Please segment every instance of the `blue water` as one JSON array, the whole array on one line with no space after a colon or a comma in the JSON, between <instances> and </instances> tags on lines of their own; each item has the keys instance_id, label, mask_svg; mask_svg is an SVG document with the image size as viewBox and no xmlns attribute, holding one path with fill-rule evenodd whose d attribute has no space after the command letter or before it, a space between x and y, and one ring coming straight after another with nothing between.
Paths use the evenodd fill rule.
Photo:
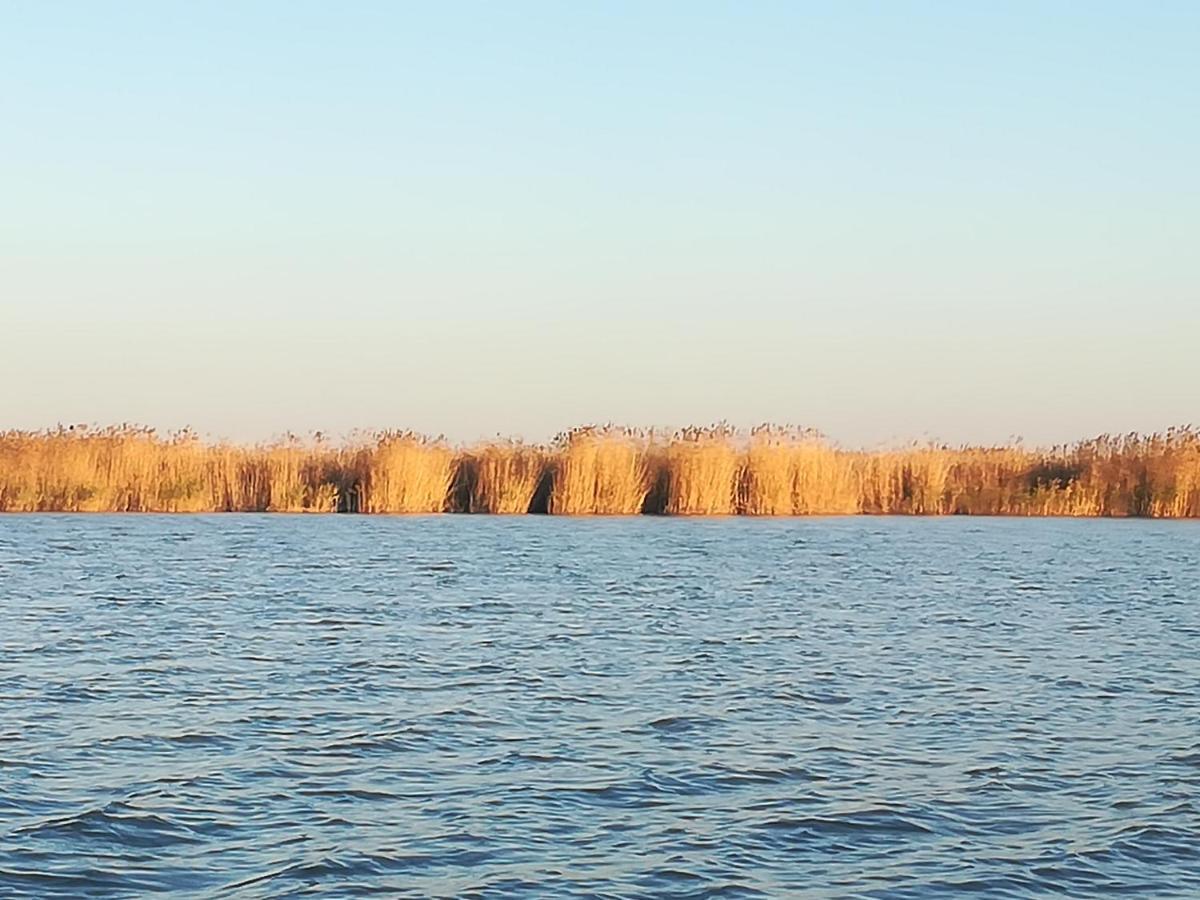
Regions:
<instances>
[{"instance_id":1,"label":"blue water","mask_svg":"<svg viewBox=\"0 0 1200 900\"><path fill-rule=\"evenodd\" d=\"M1200 523L984 519L574 520L540 517L0 516L0 896L127 896L162 890L193 896L387 895L464 897L951 896L1200 896Z\"/></svg>"}]
</instances>

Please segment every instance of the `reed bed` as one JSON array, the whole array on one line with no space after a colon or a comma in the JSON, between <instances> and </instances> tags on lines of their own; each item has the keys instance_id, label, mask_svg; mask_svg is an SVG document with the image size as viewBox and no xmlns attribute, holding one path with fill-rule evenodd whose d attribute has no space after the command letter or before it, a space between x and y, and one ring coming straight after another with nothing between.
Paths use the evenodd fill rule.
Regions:
<instances>
[{"instance_id":1,"label":"reed bed","mask_svg":"<svg viewBox=\"0 0 1200 900\"><path fill-rule=\"evenodd\" d=\"M773 516L854 514L861 511L861 468L858 455L839 450L829 445L816 431L763 425L753 431L744 453L738 493L738 512L744 515Z\"/></svg>"},{"instance_id":2,"label":"reed bed","mask_svg":"<svg viewBox=\"0 0 1200 900\"><path fill-rule=\"evenodd\" d=\"M628 515L632 514L789 516L845 514L1200 517L1200 431L1187 426L1152 435L1106 436L1054 448L913 446L879 451L843 450L808 430L763 426L746 435L720 425L682 430L663 440L655 432L606 426L574 429L547 446L497 441L463 448L407 431L364 435L345 443L289 435L275 442L250 446L205 442L189 430L162 436L151 430L132 426L0 432L0 512L175 512L548 513L568 515Z\"/></svg>"},{"instance_id":3,"label":"reed bed","mask_svg":"<svg viewBox=\"0 0 1200 900\"><path fill-rule=\"evenodd\" d=\"M632 429L605 427L584 427L559 435L552 450L554 460L548 512L561 515L629 515L641 513L654 483L654 455L651 450L652 435Z\"/></svg>"},{"instance_id":4,"label":"reed bed","mask_svg":"<svg viewBox=\"0 0 1200 900\"><path fill-rule=\"evenodd\" d=\"M460 458L459 465L462 493L456 504L465 512L499 514L524 514L534 510L536 498L547 475L548 456L543 448L509 441L489 443L468 449Z\"/></svg>"},{"instance_id":5,"label":"reed bed","mask_svg":"<svg viewBox=\"0 0 1200 900\"><path fill-rule=\"evenodd\" d=\"M690 428L679 432L661 454L665 485L662 511L670 515L731 515L737 513L737 487L742 465L741 453L733 438L733 431L724 426L713 426L708 428Z\"/></svg>"},{"instance_id":6,"label":"reed bed","mask_svg":"<svg viewBox=\"0 0 1200 900\"><path fill-rule=\"evenodd\" d=\"M367 513L435 513L447 511L450 501L450 492L455 476L455 453L443 440L429 438L409 432L390 432L379 436L375 444L356 453L353 469L358 493L355 511Z\"/></svg>"}]
</instances>

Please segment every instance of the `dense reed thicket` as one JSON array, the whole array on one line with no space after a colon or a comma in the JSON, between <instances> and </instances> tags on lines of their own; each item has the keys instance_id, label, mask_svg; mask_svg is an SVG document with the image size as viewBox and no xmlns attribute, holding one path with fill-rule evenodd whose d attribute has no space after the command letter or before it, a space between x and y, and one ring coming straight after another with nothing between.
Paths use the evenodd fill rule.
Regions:
<instances>
[{"instance_id":1,"label":"dense reed thicket","mask_svg":"<svg viewBox=\"0 0 1200 900\"><path fill-rule=\"evenodd\" d=\"M406 513L466 512L493 513L732 515L918 514L1200 517L1200 431L1187 426L1152 435L1105 436L1058 448L917 446L881 451L846 450L829 444L814 432L765 426L743 436L724 426L685 429L672 435L612 427L586 427L563 434L548 447L498 441L462 449L412 432L385 432L335 444L319 437L303 440L292 436L256 447L204 442L191 431L162 436L148 429L128 427L0 433L0 511L147 511L170 512L237 511Z\"/></svg>"},{"instance_id":2,"label":"dense reed thicket","mask_svg":"<svg viewBox=\"0 0 1200 900\"><path fill-rule=\"evenodd\" d=\"M719 426L711 429L686 429L674 437L660 455L659 463L664 494L662 505L664 512L673 515L732 515L738 511L738 490L741 455L730 430Z\"/></svg>"},{"instance_id":3,"label":"dense reed thicket","mask_svg":"<svg viewBox=\"0 0 1200 900\"><path fill-rule=\"evenodd\" d=\"M558 436L552 451L552 472L548 509L549 513L567 515L630 515L645 511L645 503L653 485L652 436L630 429L585 427Z\"/></svg>"},{"instance_id":4,"label":"dense reed thicket","mask_svg":"<svg viewBox=\"0 0 1200 900\"><path fill-rule=\"evenodd\" d=\"M458 473L461 491L455 508L466 512L500 514L524 514L535 510L535 500L548 474L548 454L543 448L527 446L517 442L495 442L465 450L459 460ZM544 511L545 501L541 505Z\"/></svg>"}]
</instances>

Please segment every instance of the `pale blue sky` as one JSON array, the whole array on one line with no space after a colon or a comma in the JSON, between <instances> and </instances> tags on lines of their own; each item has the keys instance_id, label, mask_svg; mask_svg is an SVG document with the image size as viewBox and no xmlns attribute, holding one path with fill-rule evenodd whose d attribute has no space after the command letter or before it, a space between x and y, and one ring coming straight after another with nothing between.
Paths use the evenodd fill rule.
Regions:
<instances>
[{"instance_id":1,"label":"pale blue sky","mask_svg":"<svg viewBox=\"0 0 1200 900\"><path fill-rule=\"evenodd\" d=\"M929 436L955 441L1059 441L1106 431L1151 430L1200 418L1200 3L1148 3L722 3L52 2L8 2L0 10L0 428L125 420L251 440L290 430L410 427L466 440L499 432L541 439L568 425L601 420L650 425L770 420L811 425L850 445Z\"/></svg>"}]
</instances>

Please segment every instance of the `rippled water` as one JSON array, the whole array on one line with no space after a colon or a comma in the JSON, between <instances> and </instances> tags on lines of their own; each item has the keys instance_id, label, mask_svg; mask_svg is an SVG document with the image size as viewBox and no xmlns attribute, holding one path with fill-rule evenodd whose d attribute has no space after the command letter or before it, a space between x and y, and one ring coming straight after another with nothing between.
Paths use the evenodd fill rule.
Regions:
<instances>
[{"instance_id":1,"label":"rippled water","mask_svg":"<svg viewBox=\"0 0 1200 900\"><path fill-rule=\"evenodd\" d=\"M1200 523L949 519L736 520L226 516L0 517L0 894L127 895L150 891L265 897L304 893L469 896L926 896L1139 893L1155 897L1200 895Z\"/></svg>"}]
</instances>

